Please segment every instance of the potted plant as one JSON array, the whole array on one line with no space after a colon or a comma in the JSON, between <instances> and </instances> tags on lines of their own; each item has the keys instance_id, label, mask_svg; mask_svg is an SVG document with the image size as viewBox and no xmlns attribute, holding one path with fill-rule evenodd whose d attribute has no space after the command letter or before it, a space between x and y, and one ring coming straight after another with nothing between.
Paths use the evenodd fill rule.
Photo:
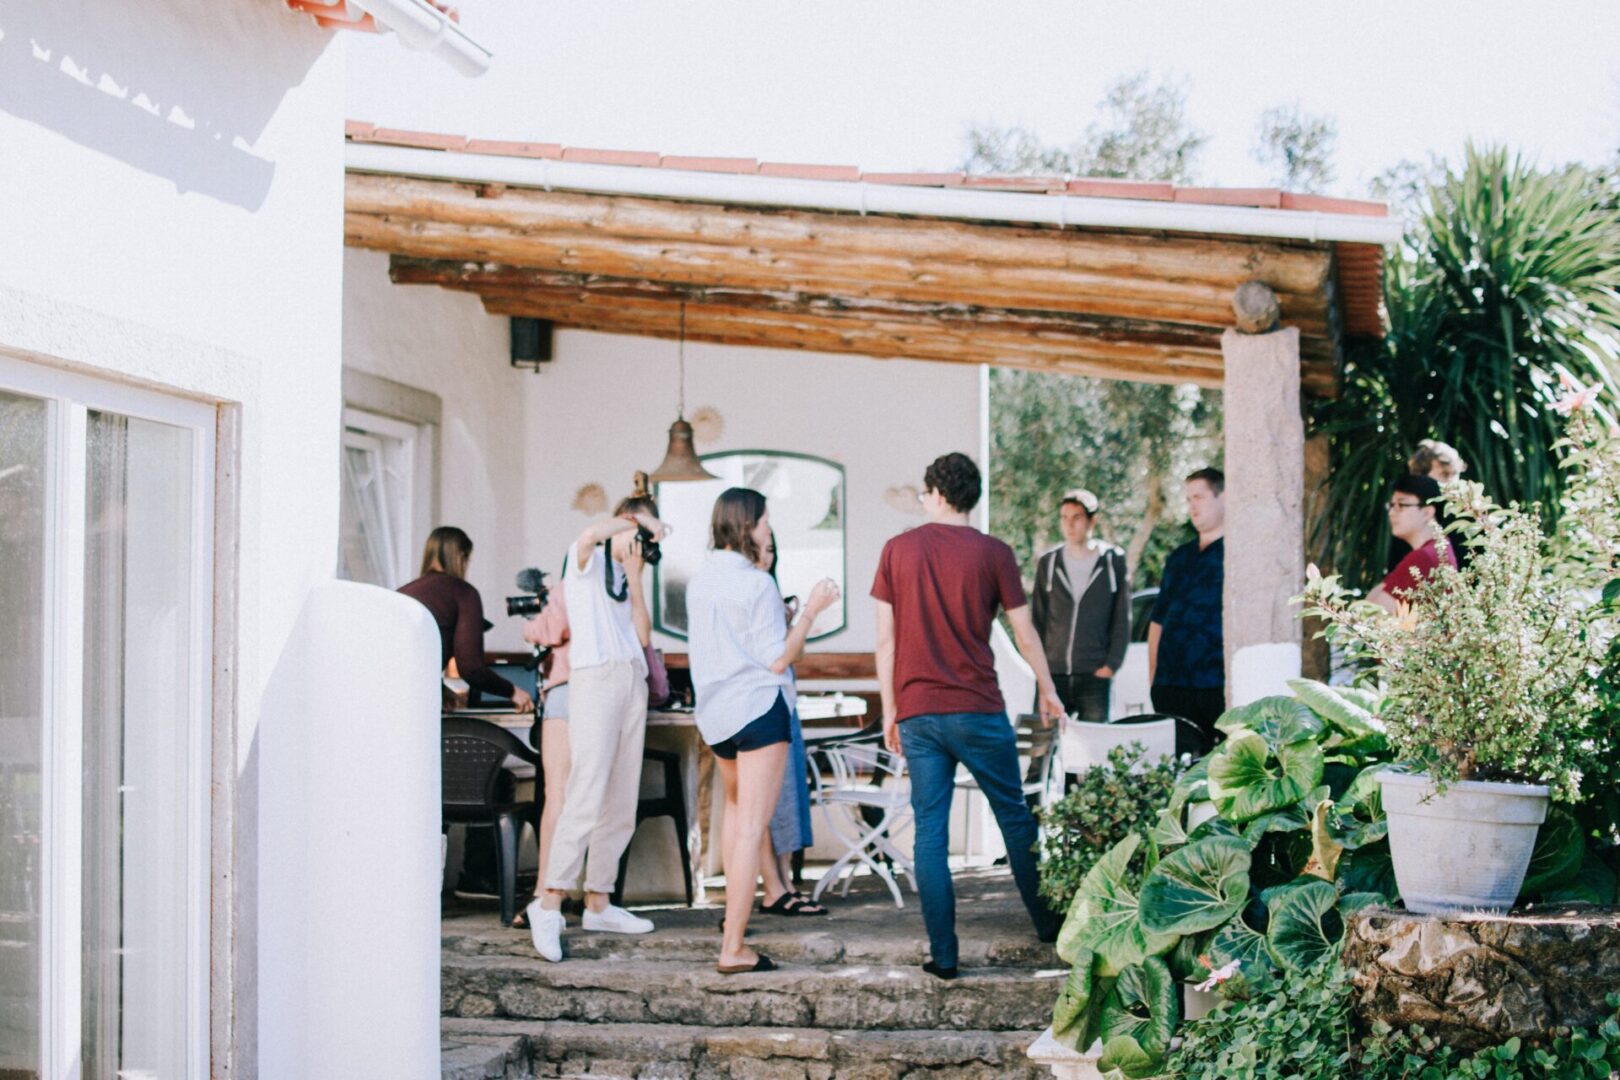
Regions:
<instances>
[{"instance_id":1,"label":"potted plant","mask_svg":"<svg viewBox=\"0 0 1620 1080\"><path fill-rule=\"evenodd\" d=\"M1384 693L1381 715L1391 752L1402 767L1379 772L1397 883L1407 908L1424 913L1510 908L1518 895L1550 802L1575 803L1583 771L1610 749L1599 729L1597 675L1613 629L1612 607L1617 506L1615 439L1590 414L1593 392L1576 388L1560 405L1573 419L1562 453L1569 480L1562 525L1551 537L1544 534L1537 507L1496 506L1478 484L1456 483L1445 488L1454 533L1470 555L1462 569L1444 565L1412 591L1394 616L1355 598L1335 578L1308 571L1306 611L1326 621L1329 634L1355 657L1371 661Z\"/></svg>"}]
</instances>

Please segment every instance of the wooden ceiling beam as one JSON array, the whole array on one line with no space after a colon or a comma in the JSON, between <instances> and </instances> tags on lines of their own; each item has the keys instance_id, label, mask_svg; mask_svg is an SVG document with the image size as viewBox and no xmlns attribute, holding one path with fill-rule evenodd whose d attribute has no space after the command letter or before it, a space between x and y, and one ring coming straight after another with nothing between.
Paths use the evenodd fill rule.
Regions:
<instances>
[{"instance_id":1,"label":"wooden ceiling beam","mask_svg":"<svg viewBox=\"0 0 1620 1080\"><path fill-rule=\"evenodd\" d=\"M348 244L444 263L468 263L460 278L491 283L522 283L527 271L575 274L694 287L773 292L799 292L823 296L1049 311L1210 327L1231 326L1230 291L1199 283L1124 283L1096 280L1083 287L1072 276L1035 269L1020 271L971 265L921 264L903 255L854 259L760 249L737 250L706 245L631 245L518 234L505 230L410 222L351 214L345 219ZM1326 296L1279 296L1285 321L1308 335L1327 332ZM444 285L459 275L446 269Z\"/></svg>"},{"instance_id":2,"label":"wooden ceiling beam","mask_svg":"<svg viewBox=\"0 0 1620 1080\"><path fill-rule=\"evenodd\" d=\"M1125 287L1131 282L1198 282L1228 293L1245 280L1261 280L1281 295L1319 293L1333 269L1329 247L1299 241L1198 237L1173 234L1069 229L828 212L714 205L671 200L506 188L498 198L483 197L478 185L392 176L348 174L345 203L349 213L538 235L546 233L641 244L707 244L775 252L814 251L883 258L903 252L921 264L959 263L1021 271L1042 269L1076 275L1097 275Z\"/></svg>"}]
</instances>

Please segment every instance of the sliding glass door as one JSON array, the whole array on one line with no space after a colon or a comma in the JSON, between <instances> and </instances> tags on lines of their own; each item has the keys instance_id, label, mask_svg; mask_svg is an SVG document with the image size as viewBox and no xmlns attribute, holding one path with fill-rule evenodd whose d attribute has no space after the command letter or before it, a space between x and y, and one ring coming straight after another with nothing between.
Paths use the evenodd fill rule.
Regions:
<instances>
[{"instance_id":1,"label":"sliding glass door","mask_svg":"<svg viewBox=\"0 0 1620 1080\"><path fill-rule=\"evenodd\" d=\"M213 408L0 358L0 626L8 639L0 649L0 1077L149 1080L207 1076L207 772L212 581Z\"/></svg>"}]
</instances>

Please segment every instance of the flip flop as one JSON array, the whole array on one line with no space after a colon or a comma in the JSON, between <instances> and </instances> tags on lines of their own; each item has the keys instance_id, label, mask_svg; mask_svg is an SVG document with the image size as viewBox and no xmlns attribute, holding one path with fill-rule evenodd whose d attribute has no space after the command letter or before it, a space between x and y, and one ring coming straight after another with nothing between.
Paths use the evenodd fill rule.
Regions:
<instances>
[{"instance_id":1,"label":"flip flop","mask_svg":"<svg viewBox=\"0 0 1620 1080\"><path fill-rule=\"evenodd\" d=\"M731 975L747 973L766 972L777 970L776 966L769 957L763 954L759 954L755 963L751 965L717 965L717 971L722 975Z\"/></svg>"},{"instance_id":2,"label":"flip flop","mask_svg":"<svg viewBox=\"0 0 1620 1080\"><path fill-rule=\"evenodd\" d=\"M824 906L811 902L807 897L795 892L785 892L777 901L769 905L761 905L760 913L792 917L802 917L825 916L828 912Z\"/></svg>"}]
</instances>

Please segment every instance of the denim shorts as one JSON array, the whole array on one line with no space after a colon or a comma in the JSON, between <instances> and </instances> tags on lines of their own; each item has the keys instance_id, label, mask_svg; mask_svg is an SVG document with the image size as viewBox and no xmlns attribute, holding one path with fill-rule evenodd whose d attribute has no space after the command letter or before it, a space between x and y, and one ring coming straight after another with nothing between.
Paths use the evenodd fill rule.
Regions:
<instances>
[{"instance_id":1,"label":"denim shorts","mask_svg":"<svg viewBox=\"0 0 1620 1080\"><path fill-rule=\"evenodd\" d=\"M716 756L728 760L734 760L739 752L756 750L778 743L791 742L791 713L786 704L784 696L779 690L775 700L767 712L749 723L735 735L716 744L711 747Z\"/></svg>"}]
</instances>

